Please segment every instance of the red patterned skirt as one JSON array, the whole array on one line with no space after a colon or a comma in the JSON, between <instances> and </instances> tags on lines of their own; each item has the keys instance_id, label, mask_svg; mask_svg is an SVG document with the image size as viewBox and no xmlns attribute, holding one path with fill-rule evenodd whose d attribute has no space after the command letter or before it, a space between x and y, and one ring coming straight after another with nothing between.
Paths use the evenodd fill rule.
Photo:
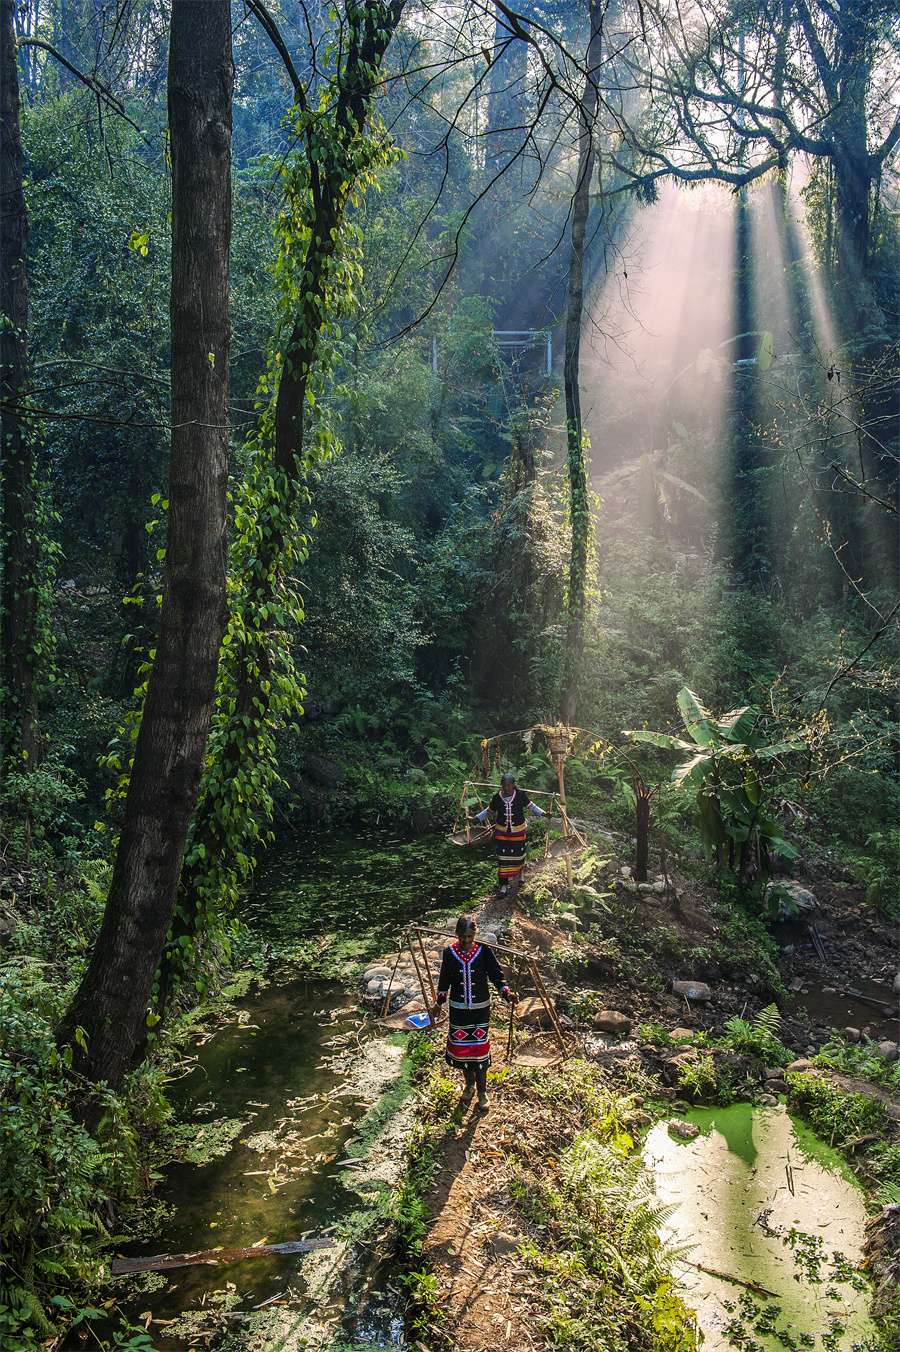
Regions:
<instances>
[{"instance_id":1,"label":"red patterned skirt","mask_svg":"<svg viewBox=\"0 0 900 1352\"><path fill-rule=\"evenodd\" d=\"M525 865L527 842L527 829L525 825L508 828L497 825L494 829L494 838L497 854L499 883L507 883L521 874Z\"/></svg>"},{"instance_id":2,"label":"red patterned skirt","mask_svg":"<svg viewBox=\"0 0 900 1352\"><path fill-rule=\"evenodd\" d=\"M456 1007L451 1003L449 1010L449 1025L445 1057L448 1064L460 1069L468 1065L489 1065L491 1060L491 1049L489 1035L490 1001L474 1008Z\"/></svg>"}]
</instances>

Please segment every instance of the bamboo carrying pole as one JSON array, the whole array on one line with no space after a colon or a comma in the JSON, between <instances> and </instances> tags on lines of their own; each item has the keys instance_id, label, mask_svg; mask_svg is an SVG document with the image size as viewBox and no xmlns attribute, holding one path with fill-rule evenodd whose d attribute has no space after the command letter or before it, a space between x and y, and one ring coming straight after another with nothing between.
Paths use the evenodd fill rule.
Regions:
<instances>
[{"instance_id":1,"label":"bamboo carrying pole","mask_svg":"<svg viewBox=\"0 0 900 1352\"><path fill-rule=\"evenodd\" d=\"M427 978L431 999L430 1003L434 1003L436 999L436 988L434 980L432 976L427 954L420 932L416 931L416 940L417 940L425 974Z\"/></svg>"},{"instance_id":2,"label":"bamboo carrying pole","mask_svg":"<svg viewBox=\"0 0 900 1352\"><path fill-rule=\"evenodd\" d=\"M398 949L390 979L388 985L382 1010L382 1018L386 1017L389 1011L391 996L393 992L393 985L394 981L405 942L405 936L399 944Z\"/></svg>"},{"instance_id":3,"label":"bamboo carrying pole","mask_svg":"<svg viewBox=\"0 0 900 1352\"><path fill-rule=\"evenodd\" d=\"M408 947L418 977L424 1005L430 1008L436 998L436 991L422 937L425 933L442 938L451 938L444 931L424 926L410 926L405 932L401 948ZM518 980L516 990L520 984L523 968L528 970L534 984L535 990L550 1020L562 1057L567 1054L564 1032L534 958L522 950L497 943L490 943L489 948L505 953L518 961ZM515 1006L511 1005L507 1044L507 1064L511 1064L511 1057ZM419 954L415 953L417 943L419 947ZM429 988L431 993L430 1001L428 996Z\"/></svg>"},{"instance_id":4,"label":"bamboo carrying pole","mask_svg":"<svg viewBox=\"0 0 900 1352\"><path fill-rule=\"evenodd\" d=\"M570 833L566 802L564 769L565 765L565 753L554 751L553 758L558 780L558 796L563 824L563 834L567 843L564 857L567 887L571 891L573 880L571 859L568 844Z\"/></svg>"},{"instance_id":5,"label":"bamboo carrying pole","mask_svg":"<svg viewBox=\"0 0 900 1352\"><path fill-rule=\"evenodd\" d=\"M514 1025L515 1004L510 1003L509 1010L509 1023L507 1045L506 1064L510 1065L512 1061L512 1056ZM517 968L515 990L517 994L520 991L523 965L521 958Z\"/></svg>"}]
</instances>

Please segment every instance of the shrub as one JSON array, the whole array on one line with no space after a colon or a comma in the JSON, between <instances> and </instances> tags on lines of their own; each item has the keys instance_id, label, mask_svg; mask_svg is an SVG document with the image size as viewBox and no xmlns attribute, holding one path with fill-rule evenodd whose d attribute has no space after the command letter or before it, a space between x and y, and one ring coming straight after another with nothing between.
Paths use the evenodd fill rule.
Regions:
<instances>
[{"instance_id":1,"label":"shrub","mask_svg":"<svg viewBox=\"0 0 900 1352\"><path fill-rule=\"evenodd\" d=\"M106 1154L96 1140L75 1120L71 1107L71 1086L48 1019L33 987L41 982L32 969L12 969L0 991L0 1100L3 1104L0 1127L0 1325L4 1335L3 1347L13 1349L35 1346L53 1330L47 1307L58 1284L96 1281L101 1268L94 1241L104 1232L95 1207L105 1193Z\"/></svg>"}]
</instances>

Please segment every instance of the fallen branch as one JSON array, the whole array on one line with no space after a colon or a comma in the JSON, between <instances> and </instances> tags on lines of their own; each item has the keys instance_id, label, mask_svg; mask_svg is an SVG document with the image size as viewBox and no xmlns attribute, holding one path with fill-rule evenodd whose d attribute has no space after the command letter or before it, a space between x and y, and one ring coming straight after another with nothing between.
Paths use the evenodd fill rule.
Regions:
<instances>
[{"instance_id":1,"label":"fallen branch","mask_svg":"<svg viewBox=\"0 0 900 1352\"><path fill-rule=\"evenodd\" d=\"M691 1262L690 1260L681 1259L686 1265L713 1277L745 1288L763 1297L778 1299L777 1293L772 1291L756 1282L740 1278L716 1269L711 1268L698 1263Z\"/></svg>"},{"instance_id":2,"label":"fallen branch","mask_svg":"<svg viewBox=\"0 0 900 1352\"><path fill-rule=\"evenodd\" d=\"M111 1275L120 1275L167 1270L186 1266L223 1264L254 1257L303 1253L334 1246L331 1239L314 1239L306 1241L294 1241L275 1244L263 1244L244 1248L218 1249L171 1255L167 1254L132 1258L113 1258L111 1262Z\"/></svg>"}]
</instances>

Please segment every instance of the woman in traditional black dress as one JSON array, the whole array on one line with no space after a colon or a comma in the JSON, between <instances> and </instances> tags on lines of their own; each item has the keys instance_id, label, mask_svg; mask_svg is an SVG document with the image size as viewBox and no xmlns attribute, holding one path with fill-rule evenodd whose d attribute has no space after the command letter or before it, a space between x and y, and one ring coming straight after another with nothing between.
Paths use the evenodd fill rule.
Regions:
<instances>
[{"instance_id":1,"label":"woman in traditional black dress","mask_svg":"<svg viewBox=\"0 0 900 1352\"><path fill-rule=\"evenodd\" d=\"M430 1011L433 1021L444 1004L449 1005L449 1025L445 1056L448 1064L463 1071L465 1086L461 1101L464 1106L469 1105L477 1088L479 1111L487 1111L486 1077L491 1058L489 1033L490 1005L489 982L493 982L503 999L514 1005L518 998L507 984L497 958L491 949L476 940L476 922L474 917L464 915L456 922L456 942L444 948L435 1004Z\"/></svg>"},{"instance_id":2,"label":"woman in traditional black dress","mask_svg":"<svg viewBox=\"0 0 900 1352\"><path fill-rule=\"evenodd\" d=\"M492 797L487 808L476 814L476 820L483 821L490 815L494 823L494 839L497 853L498 871L498 893L505 896L511 884L517 884L524 869L527 844L526 811L540 818L549 815L531 800L526 792L517 788L513 774L503 774L499 792Z\"/></svg>"}]
</instances>

